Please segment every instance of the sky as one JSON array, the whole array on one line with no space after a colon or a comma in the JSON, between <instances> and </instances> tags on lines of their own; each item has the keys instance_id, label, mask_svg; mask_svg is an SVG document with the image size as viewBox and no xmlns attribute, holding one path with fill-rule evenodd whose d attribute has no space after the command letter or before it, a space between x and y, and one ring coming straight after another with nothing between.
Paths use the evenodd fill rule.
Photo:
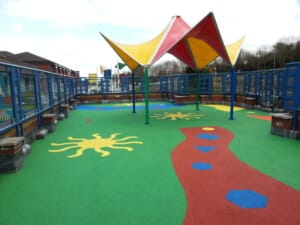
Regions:
<instances>
[{"instance_id":1,"label":"sky","mask_svg":"<svg viewBox=\"0 0 300 225\"><path fill-rule=\"evenodd\" d=\"M120 43L135 44L150 40L163 30L174 15L179 15L192 27L204 18L209 12L213 12L219 29L225 44L230 44L245 35L246 38L242 49L253 51L266 46L270 47L282 38L295 37L300 38L300 0L286 0L282 1L268 0L183 0L153 0L149 1L139 0L0 0L0 51L8 51L14 53L18 53L27 51L58 63L71 69L80 71L81 76L86 76L90 73L96 73L101 65L105 68L113 68L116 63L121 61L113 50L102 37L99 32ZM169 59L167 55L160 60Z\"/></svg>"}]
</instances>

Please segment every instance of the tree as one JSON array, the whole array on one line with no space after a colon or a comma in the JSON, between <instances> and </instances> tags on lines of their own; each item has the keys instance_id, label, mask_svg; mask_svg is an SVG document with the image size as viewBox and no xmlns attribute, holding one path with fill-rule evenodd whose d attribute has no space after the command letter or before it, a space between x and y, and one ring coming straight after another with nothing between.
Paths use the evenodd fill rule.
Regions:
<instances>
[{"instance_id":1,"label":"tree","mask_svg":"<svg viewBox=\"0 0 300 225\"><path fill-rule=\"evenodd\" d=\"M300 61L300 36L298 37L291 36L282 38L276 43L272 46L263 45L253 52L251 52L245 49L241 50L240 54L235 66L236 70L241 71L250 71L262 69L266 69L283 68L287 63ZM185 73L194 73L198 72L189 67L180 61L176 60L168 60L170 61L165 61L151 67L151 74L155 76L156 75L167 75ZM215 61L199 72L227 72L231 69L229 64L224 62L218 63ZM217 71L214 69L217 68Z\"/></svg>"}]
</instances>

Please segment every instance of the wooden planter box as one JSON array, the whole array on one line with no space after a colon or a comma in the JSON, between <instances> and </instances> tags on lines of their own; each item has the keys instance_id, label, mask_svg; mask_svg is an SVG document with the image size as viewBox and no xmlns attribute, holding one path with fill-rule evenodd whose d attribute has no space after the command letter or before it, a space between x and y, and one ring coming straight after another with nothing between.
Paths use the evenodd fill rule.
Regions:
<instances>
[{"instance_id":1,"label":"wooden planter box","mask_svg":"<svg viewBox=\"0 0 300 225\"><path fill-rule=\"evenodd\" d=\"M284 129L288 130L292 129L293 121L292 115L284 113L273 113L275 114L271 114L272 118L272 127L275 128Z\"/></svg>"},{"instance_id":2,"label":"wooden planter box","mask_svg":"<svg viewBox=\"0 0 300 225\"><path fill-rule=\"evenodd\" d=\"M224 96L223 95L215 94L213 96L212 94L211 100L215 103L220 103L224 102Z\"/></svg>"},{"instance_id":3,"label":"wooden planter box","mask_svg":"<svg viewBox=\"0 0 300 225\"><path fill-rule=\"evenodd\" d=\"M46 125L50 125L55 123L56 118L56 114L52 113L47 113L42 115L43 120L43 124Z\"/></svg>"},{"instance_id":4,"label":"wooden planter box","mask_svg":"<svg viewBox=\"0 0 300 225\"><path fill-rule=\"evenodd\" d=\"M119 95L115 94L117 95L108 95L106 99L107 100L110 102L118 102L126 100L129 100L129 96L127 95L122 95L124 94Z\"/></svg>"},{"instance_id":5,"label":"wooden planter box","mask_svg":"<svg viewBox=\"0 0 300 225\"><path fill-rule=\"evenodd\" d=\"M135 97L136 101L144 101L144 94L136 94ZM129 98L130 101L132 101L132 95L130 95Z\"/></svg>"},{"instance_id":6,"label":"wooden planter box","mask_svg":"<svg viewBox=\"0 0 300 225\"><path fill-rule=\"evenodd\" d=\"M295 139L300 139L300 120L298 116L297 121L297 129L295 130L293 130L293 116L287 113L273 113L275 114L271 114L272 118L272 122L271 131L272 134L278 135Z\"/></svg>"},{"instance_id":7,"label":"wooden planter box","mask_svg":"<svg viewBox=\"0 0 300 225\"><path fill-rule=\"evenodd\" d=\"M48 114L44 114L42 115L43 123L44 127L50 132L48 133L54 132L56 127L56 114L52 113L46 113Z\"/></svg>"},{"instance_id":8,"label":"wooden planter box","mask_svg":"<svg viewBox=\"0 0 300 225\"><path fill-rule=\"evenodd\" d=\"M67 118L69 113L69 104L61 104L60 108L60 112L64 114L65 116L65 118Z\"/></svg>"},{"instance_id":9,"label":"wooden planter box","mask_svg":"<svg viewBox=\"0 0 300 225\"><path fill-rule=\"evenodd\" d=\"M149 97L150 100L159 101L163 100L163 98L161 94L157 93L151 93L150 92Z\"/></svg>"},{"instance_id":10,"label":"wooden planter box","mask_svg":"<svg viewBox=\"0 0 300 225\"><path fill-rule=\"evenodd\" d=\"M244 97L244 102L246 105L253 106L255 105L255 98L251 97L246 97L245 99Z\"/></svg>"},{"instance_id":11,"label":"wooden planter box","mask_svg":"<svg viewBox=\"0 0 300 225\"><path fill-rule=\"evenodd\" d=\"M211 99L211 96L209 95L201 95L200 98L201 103L205 103L203 104L207 103L210 103Z\"/></svg>"},{"instance_id":12,"label":"wooden planter box","mask_svg":"<svg viewBox=\"0 0 300 225\"><path fill-rule=\"evenodd\" d=\"M70 109L75 109L77 104L77 100L75 99L70 99L69 101Z\"/></svg>"},{"instance_id":13,"label":"wooden planter box","mask_svg":"<svg viewBox=\"0 0 300 225\"><path fill-rule=\"evenodd\" d=\"M225 95L224 97L226 105L227 104L229 104L231 100L231 96L229 95ZM236 101L236 99L233 100Z\"/></svg>"},{"instance_id":14,"label":"wooden planter box","mask_svg":"<svg viewBox=\"0 0 300 225\"><path fill-rule=\"evenodd\" d=\"M10 137L8 138L4 138L0 140L0 172L6 173L7 172L15 172L22 168L25 156L22 149L24 144L24 137Z\"/></svg>"},{"instance_id":15,"label":"wooden planter box","mask_svg":"<svg viewBox=\"0 0 300 225\"><path fill-rule=\"evenodd\" d=\"M244 102L244 96L238 95L236 97L236 104L239 105L243 104Z\"/></svg>"},{"instance_id":16,"label":"wooden planter box","mask_svg":"<svg viewBox=\"0 0 300 225\"><path fill-rule=\"evenodd\" d=\"M187 95L175 95L174 98L174 103L177 104L188 104L189 102L189 96Z\"/></svg>"},{"instance_id":17,"label":"wooden planter box","mask_svg":"<svg viewBox=\"0 0 300 225\"><path fill-rule=\"evenodd\" d=\"M38 128L38 122L36 117L34 117L29 120L25 122L24 122L23 126L24 132L24 138L26 139L26 143L30 143L34 141L36 132L37 132Z\"/></svg>"},{"instance_id":18,"label":"wooden planter box","mask_svg":"<svg viewBox=\"0 0 300 225\"><path fill-rule=\"evenodd\" d=\"M188 103L195 103L196 101L196 95L188 95ZM200 100L200 97L199 98Z\"/></svg>"},{"instance_id":19,"label":"wooden planter box","mask_svg":"<svg viewBox=\"0 0 300 225\"><path fill-rule=\"evenodd\" d=\"M101 95L86 95L82 96L80 96L76 97L78 98L80 103L82 104L83 103L99 103L105 98Z\"/></svg>"}]
</instances>

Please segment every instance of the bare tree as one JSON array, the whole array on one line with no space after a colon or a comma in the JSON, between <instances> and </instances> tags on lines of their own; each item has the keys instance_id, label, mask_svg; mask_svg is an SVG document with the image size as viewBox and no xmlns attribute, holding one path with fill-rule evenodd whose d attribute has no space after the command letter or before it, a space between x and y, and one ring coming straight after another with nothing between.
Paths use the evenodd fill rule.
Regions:
<instances>
[{"instance_id":1,"label":"bare tree","mask_svg":"<svg viewBox=\"0 0 300 225\"><path fill-rule=\"evenodd\" d=\"M245 49L242 49L236 64L235 66L237 70L242 71L251 71L261 69L265 69L282 68L287 64L285 63L300 61L300 36L298 37L291 36L282 38L275 44L271 46L264 45L258 48L258 50L251 52ZM168 60L155 65L151 67L151 75L154 76L175 74L186 73L195 73L196 71L188 66L182 62L178 60ZM217 68L217 72L226 72L230 70L230 66L224 62L220 63L212 62L212 64L207 66L202 72L215 72L215 68Z\"/></svg>"}]
</instances>

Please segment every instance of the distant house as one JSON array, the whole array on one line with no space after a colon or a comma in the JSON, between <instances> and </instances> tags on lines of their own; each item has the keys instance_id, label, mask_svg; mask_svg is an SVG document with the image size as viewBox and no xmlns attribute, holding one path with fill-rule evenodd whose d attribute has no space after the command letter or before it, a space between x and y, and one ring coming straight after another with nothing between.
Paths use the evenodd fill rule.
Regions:
<instances>
[{"instance_id":1,"label":"distant house","mask_svg":"<svg viewBox=\"0 0 300 225\"><path fill-rule=\"evenodd\" d=\"M6 51L0 51L0 62L8 63L9 64L13 64L26 67L34 68L38 69L39 68L34 65L24 62L18 58L17 59L16 55L10 52Z\"/></svg>"},{"instance_id":2,"label":"distant house","mask_svg":"<svg viewBox=\"0 0 300 225\"><path fill-rule=\"evenodd\" d=\"M2 62L19 65L22 66L33 68L44 70L68 76L77 77L79 77L79 71L75 71L69 68L57 63L53 61L34 54L29 52L26 52L15 54L5 51L0 51L0 62Z\"/></svg>"}]
</instances>

